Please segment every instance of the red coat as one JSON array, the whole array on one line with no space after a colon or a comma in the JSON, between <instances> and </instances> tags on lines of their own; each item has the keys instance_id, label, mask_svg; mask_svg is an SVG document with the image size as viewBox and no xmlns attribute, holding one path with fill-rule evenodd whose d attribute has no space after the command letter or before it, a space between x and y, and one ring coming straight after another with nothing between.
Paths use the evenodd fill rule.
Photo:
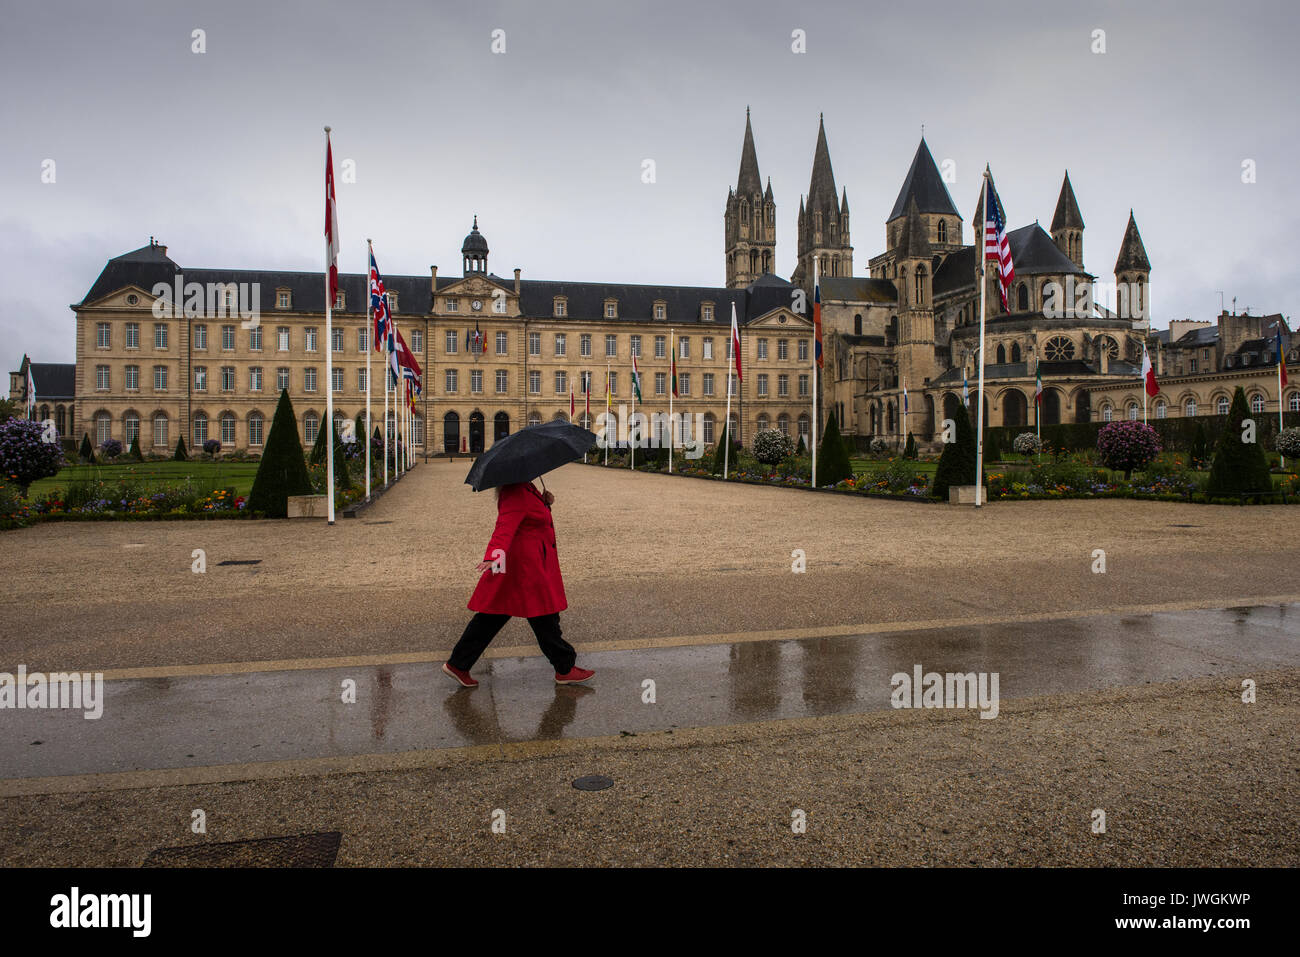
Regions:
<instances>
[{"instance_id":1,"label":"red coat","mask_svg":"<svg viewBox=\"0 0 1300 957\"><path fill-rule=\"evenodd\" d=\"M471 611L525 617L533 617L560 612L568 608L556 550L556 538L550 509L532 483L502 486L499 500L497 524L484 554L484 561L493 561L495 550L502 549L505 553L505 571L496 575L490 568L484 572L467 606Z\"/></svg>"}]
</instances>

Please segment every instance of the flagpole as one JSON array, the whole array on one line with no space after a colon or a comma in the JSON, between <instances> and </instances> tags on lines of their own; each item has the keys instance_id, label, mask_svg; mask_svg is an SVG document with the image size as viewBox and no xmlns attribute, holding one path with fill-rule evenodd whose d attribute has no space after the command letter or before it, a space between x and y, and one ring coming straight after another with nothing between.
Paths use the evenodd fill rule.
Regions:
<instances>
[{"instance_id":1,"label":"flagpole","mask_svg":"<svg viewBox=\"0 0 1300 957\"><path fill-rule=\"evenodd\" d=\"M1282 377L1282 371L1284 360L1279 329L1277 333L1278 359L1277 373L1279 392L1279 433L1284 430L1284 401ZM1285 470L1285 455L1280 453L1280 467Z\"/></svg>"},{"instance_id":2,"label":"flagpole","mask_svg":"<svg viewBox=\"0 0 1300 957\"><path fill-rule=\"evenodd\" d=\"M371 496L371 354L374 344L370 341L373 334L373 318L370 306L369 279L370 260L373 255L372 240L367 239L366 279L363 288L363 297L366 304L366 342L367 346L366 357L366 433L364 437L366 456L365 468L366 472L365 495L367 502Z\"/></svg>"},{"instance_id":3,"label":"flagpole","mask_svg":"<svg viewBox=\"0 0 1300 957\"><path fill-rule=\"evenodd\" d=\"M817 428L818 424L817 401L817 394L819 386L819 379L818 374L816 328L814 328L814 338L812 351L813 366L812 371L813 375L811 439L811 487L817 488ZM819 275L819 257L813 256L814 272L814 295L818 295ZM818 308L815 302L814 311Z\"/></svg>"},{"instance_id":4,"label":"flagpole","mask_svg":"<svg viewBox=\"0 0 1300 957\"><path fill-rule=\"evenodd\" d=\"M735 300L731 302L732 312L732 329L728 333L728 352L732 354L728 366L728 374L726 416L723 433L724 447L724 480L728 478L729 468L729 448L733 438L729 433L733 374L738 344L732 330L736 328Z\"/></svg>"},{"instance_id":5,"label":"flagpole","mask_svg":"<svg viewBox=\"0 0 1300 957\"><path fill-rule=\"evenodd\" d=\"M986 323L987 277L987 263L985 247L986 226L989 215L989 170L987 166L983 176L984 185L983 222L980 227L980 235L977 239L979 252L981 286L979 340L979 365L976 430L977 438L976 466L974 479L975 489L975 508L981 507L982 485L982 438L984 407L984 354Z\"/></svg>"},{"instance_id":6,"label":"flagpole","mask_svg":"<svg viewBox=\"0 0 1300 957\"><path fill-rule=\"evenodd\" d=\"M334 474L333 390L332 383L332 299L330 285L330 272L331 240L337 242L337 236L326 236L326 247L325 292L327 409L326 419L329 431L327 437L327 522L329 526L335 525ZM329 144L331 128L325 125L324 129L327 139L327 155L330 155ZM331 214L335 214L333 196L327 196ZM327 222L328 227L333 221L333 215ZM331 167L329 172L331 180L333 173Z\"/></svg>"},{"instance_id":7,"label":"flagpole","mask_svg":"<svg viewBox=\"0 0 1300 957\"><path fill-rule=\"evenodd\" d=\"M609 442L610 392L610 383L609 379L610 371L608 357L607 360L606 389L607 398L606 405L604 465L608 467L609 447ZM615 432L615 439L617 442L617 429Z\"/></svg>"},{"instance_id":8,"label":"flagpole","mask_svg":"<svg viewBox=\"0 0 1300 957\"><path fill-rule=\"evenodd\" d=\"M383 469L384 487L388 485L389 444L388 435L388 396L389 392L388 373L388 368L385 342L385 363L382 376L384 380L384 413L382 430L383 440Z\"/></svg>"},{"instance_id":9,"label":"flagpole","mask_svg":"<svg viewBox=\"0 0 1300 957\"><path fill-rule=\"evenodd\" d=\"M631 389L632 409L629 432L630 444L630 469L635 470L635 449L641 431L635 426L636 400L639 372L636 362L636 356L634 352L633 354L632 391ZM636 431L636 439L631 439L632 431Z\"/></svg>"},{"instance_id":10,"label":"flagpole","mask_svg":"<svg viewBox=\"0 0 1300 957\"><path fill-rule=\"evenodd\" d=\"M675 388L675 331L670 328L670 336L669 357L670 361L669 382L669 418L668 422L669 434L669 453L668 462L670 475L673 470L673 446L674 442L673 427L673 396Z\"/></svg>"}]
</instances>

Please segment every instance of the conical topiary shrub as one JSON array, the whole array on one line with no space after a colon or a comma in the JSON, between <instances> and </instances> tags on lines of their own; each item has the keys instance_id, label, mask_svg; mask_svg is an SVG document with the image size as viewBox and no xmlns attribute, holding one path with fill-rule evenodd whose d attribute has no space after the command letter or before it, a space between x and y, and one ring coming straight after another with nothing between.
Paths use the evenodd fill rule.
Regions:
<instances>
[{"instance_id":1,"label":"conical topiary shrub","mask_svg":"<svg viewBox=\"0 0 1300 957\"><path fill-rule=\"evenodd\" d=\"M143 454L139 442L138 434L133 440L128 450L127 457L137 461L143 461Z\"/></svg>"},{"instance_id":2,"label":"conical topiary shrub","mask_svg":"<svg viewBox=\"0 0 1300 957\"><path fill-rule=\"evenodd\" d=\"M269 517L285 517L287 513L287 497L294 495L306 495L311 493L311 484L298 435L298 426L288 393L285 389L281 394L247 505L249 509L262 513Z\"/></svg>"},{"instance_id":3,"label":"conical topiary shrub","mask_svg":"<svg viewBox=\"0 0 1300 957\"><path fill-rule=\"evenodd\" d=\"M188 455L183 436L178 439L176 448L173 457L174 461L188 461Z\"/></svg>"},{"instance_id":4,"label":"conical topiary shrub","mask_svg":"<svg viewBox=\"0 0 1300 957\"><path fill-rule=\"evenodd\" d=\"M945 443L936 471L932 494L936 497L947 500L951 486L970 486L974 482L976 463L976 436L968 414L960 411L955 418L955 442ZM980 484L984 485L984 475L980 474Z\"/></svg>"},{"instance_id":5,"label":"conical topiary shrub","mask_svg":"<svg viewBox=\"0 0 1300 957\"><path fill-rule=\"evenodd\" d=\"M917 459L917 447L913 433L909 431L907 435L904 452L904 458L911 460Z\"/></svg>"},{"instance_id":6,"label":"conical topiary shrub","mask_svg":"<svg viewBox=\"0 0 1300 957\"><path fill-rule=\"evenodd\" d=\"M853 476L850 459L839 430L836 415L831 415L828 419L825 431L818 449L818 486L834 485Z\"/></svg>"},{"instance_id":7,"label":"conical topiary shrub","mask_svg":"<svg viewBox=\"0 0 1300 957\"><path fill-rule=\"evenodd\" d=\"M728 425L724 424L720 440L716 444L711 470L713 473L720 474L724 471L724 459L726 444L731 440ZM733 443L730 463L733 467L736 462L736 448Z\"/></svg>"},{"instance_id":8,"label":"conical topiary shrub","mask_svg":"<svg viewBox=\"0 0 1300 957\"><path fill-rule=\"evenodd\" d=\"M1228 415L1226 426L1217 447L1205 492L1213 497L1236 495L1243 492L1264 492L1272 490L1272 482L1265 453L1261 441L1261 423L1254 420L1242 388L1237 386ZM1248 419L1254 424L1252 429L1244 424ZM1245 437L1255 441L1243 441Z\"/></svg>"},{"instance_id":9,"label":"conical topiary shrub","mask_svg":"<svg viewBox=\"0 0 1300 957\"><path fill-rule=\"evenodd\" d=\"M83 433L83 438L79 448L79 456L85 463L94 463L95 459L93 448L89 439L88 433Z\"/></svg>"}]
</instances>

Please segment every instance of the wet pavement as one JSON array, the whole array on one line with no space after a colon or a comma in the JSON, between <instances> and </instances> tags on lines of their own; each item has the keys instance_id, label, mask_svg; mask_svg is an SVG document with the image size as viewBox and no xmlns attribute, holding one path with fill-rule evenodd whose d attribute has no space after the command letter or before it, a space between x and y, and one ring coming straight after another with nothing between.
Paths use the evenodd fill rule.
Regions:
<instances>
[{"instance_id":1,"label":"wet pavement","mask_svg":"<svg viewBox=\"0 0 1300 957\"><path fill-rule=\"evenodd\" d=\"M1124 686L1300 665L1300 603L993 624L809 639L770 637L745 642L581 653L580 663L598 671L591 687L557 687L542 657L483 659L474 669L480 688L458 689L429 662L201 676L105 681L103 716L93 721L72 710L0 710L0 779L167 769L390 753L644 732L889 710L895 672L997 672L1002 699ZM344 701L349 682L355 682L355 704Z\"/></svg>"}]
</instances>

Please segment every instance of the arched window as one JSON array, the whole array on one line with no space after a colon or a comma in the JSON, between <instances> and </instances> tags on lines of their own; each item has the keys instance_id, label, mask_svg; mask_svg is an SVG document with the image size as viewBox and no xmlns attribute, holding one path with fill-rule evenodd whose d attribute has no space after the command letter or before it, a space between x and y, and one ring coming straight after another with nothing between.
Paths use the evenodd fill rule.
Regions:
<instances>
[{"instance_id":1,"label":"arched window","mask_svg":"<svg viewBox=\"0 0 1300 957\"><path fill-rule=\"evenodd\" d=\"M1185 405L1184 413L1186 417L1194 417L1197 413L1197 404L1195 399L1190 398L1186 400Z\"/></svg>"},{"instance_id":2,"label":"arched window","mask_svg":"<svg viewBox=\"0 0 1300 957\"><path fill-rule=\"evenodd\" d=\"M777 429L787 436L790 434L790 416L786 413L781 413L777 419Z\"/></svg>"},{"instance_id":3,"label":"arched window","mask_svg":"<svg viewBox=\"0 0 1300 957\"><path fill-rule=\"evenodd\" d=\"M412 444L415 446L423 447L425 443L425 427L423 415L416 413L411 417L411 432Z\"/></svg>"},{"instance_id":4,"label":"arched window","mask_svg":"<svg viewBox=\"0 0 1300 957\"><path fill-rule=\"evenodd\" d=\"M1050 361L1061 361L1073 359L1075 354L1075 347L1071 340L1061 335L1048 340L1044 346L1044 358Z\"/></svg>"},{"instance_id":5,"label":"arched window","mask_svg":"<svg viewBox=\"0 0 1300 957\"><path fill-rule=\"evenodd\" d=\"M168 416L164 413L158 413L154 415L153 426L153 442L155 446L166 446L168 443Z\"/></svg>"},{"instance_id":6,"label":"arched window","mask_svg":"<svg viewBox=\"0 0 1300 957\"><path fill-rule=\"evenodd\" d=\"M1253 413L1261 413L1265 411L1265 400L1262 394L1256 393L1251 399L1251 408Z\"/></svg>"},{"instance_id":7,"label":"arched window","mask_svg":"<svg viewBox=\"0 0 1300 957\"><path fill-rule=\"evenodd\" d=\"M1022 357L1021 348L1018 342L1014 342L1011 347L1010 360L1013 363L1018 363L1022 361Z\"/></svg>"},{"instance_id":8,"label":"arched window","mask_svg":"<svg viewBox=\"0 0 1300 957\"><path fill-rule=\"evenodd\" d=\"M198 412L194 414L192 424L192 440L191 445L194 450L201 451L203 445L208 439L208 418L205 412Z\"/></svg>"},{"instance_id":9,"label":"arched window","mask_svg":"<svg viewBox=\"0 0 1300 957\"><path fill-rule=\"evenodd\" d=\"M1030 308L1029 303L1029 294L1027 285L1023 282L1019 284L1017 291L1017 308L1021 311L1026 311Z\"/></svg>"},{"instance_id":10,"label":"arched window","mask_svg":"<svg viewBox=\"0 0 1300 957\"><path fill-rule=\"evenodd\" d=\"M248 436L248 444L251 446L260 446L264 444L264 416L259 412L253 412L249 414L247 422Z\"/></svg>"},{"instance_id":11,"label":"arched window","mask_svg":"<svg viewBox=\"0 0 1300 957\"><path fill-rule=\"evenodd\" d=\"M111 417L107 411L101 411L95 415L96 446L100 446L111 438Z\"/></svg>"},{"instance_id":12,"label":"arched window","mask_svg":"<svg viewBox=\"0 0 1300 957\"><path fill-rule=\"evenodd\" d=\"M1165 402L1159 401L1156 405L1155 410L1157 419L1165 419L1167 416L1167 406Z\"/></svg>"},{"instance_id":13,"label":"arched window","mask_svg":"<svg viewBox=\"0 0 1300 957\"><path fill-rule=\"evenodd\" d=\"M947 225L945 221L939 220L937 227L937 239L939 243L947 243Z\"/></svg>"},{"instance_id":14,"label":"arched window","mask_svg":"<svg viewBox=\"0 0 1300 957\"><path fill-rule=\"evenodd\" d=\"M1103 406L1102 411L1103 420L1110 423L1113 419L1113 408L1108 404Z\"/></svg>"},{"instance_id":15,"label":"arched window","mask_svg":"<svg viewBox=\"0 0 1300 957\"><path fill-rule=\"evenodd\" d=\"M923 266L918 266L914 279L915 302L919 305L925 302L924 288L925 270Z\"/></svg>"},{"instance_id":16,"label":"arched window","mask_svg":"<svg viewBox=\"0 0 1300 957\"><path fill-rule=\"evenodd\" d=\"M711 413L706 413L703 422L702 441L708 444L713 444L716 440L716 423L715 416Z\"/></svg>"},{"instance_id":17,"label":"arched window","mask_svg":"<svg viewBox=\"0 0 1300 957\"><path fill-rule=\"evenodd\" d=\"M855 315L854 324L854 334L859 336L862 335L862 317L860 313Z\"/></svg>"},{"instance_id":18,"label":"arched window","mask_svg":"<svg viewBox=\"0 0 1300 957\"><path fill-rule=\"evenodd\" d=\"M1128 419L1135 422L1138 418L1139 408L1136 402L1130 402L1128 406Z\"/></svg>"},{"instance_id":19,"label":"arched window","mask_svg":"<svg viewBox=\"0 0 1300 957\"><path fill-rule=\"evenodd\" d=\"M140 420L138 414L132 411L128 411L124 417L124 443L129 448L131 444L137 440L139 436L140 426Z\"/></svg>"},{"instance_id":20,"label":"arched window","mask_svg":"<svg viewBox=\"0 0 1300 957\"><path fill-rule=\"evenodd\" d=\"M315 412L308 412L304 417L304 440L309 446L315 443L319 429L319 418Z\"/></svg>"},{"instance_id":21,"label":"arched window","mask_svg":"<svg viewBox=\"0 0 1300 957\"><path fill-rule=\"evenodd\" d=\"M1225 415L1228 413L1230 405L1228 398L1225 396L1220 396L1216 402L1216 413L1219 415Z\"/></svg>"},{"instance_id":22,"label":"arched window","mask_svg":"<svg viewBox=\"0 0 1300 957\"><path fill-rule=\"evenodd\" d=\"M1290 394L1288 401L1288 411L1300 411L1300 393L1293 393Z\"/></svg>"},{"instance_id":23,"label":"arched window","mask_svg":"<svg viewBox=\"0 0 1300 957\"><path fill-rule=\"evenodd\" d=\"M541 414L534 411L529 414L528 421L528 426L535 426L541 424Z\"/></svg>"},{"instance_id":24,"label":"arched window","mask_svg":"<svg viewBox=\"0 0 1300 957\"><path fill-rule=\"evenodd\" d=\"M235 417L233 413L229 412L224 412L220 417L220 430L221 434L220 439L224 446L231 446L235 444Z\"/></svg>"},{"instance_id":25,"label":"arched window","mask_svg":"<svg viewBox=\"0 0 1300 957\"><path fill-rule=\"evenodd\" d=\"M1004 345L998 344L996 352L996 364L1006 364L1006 351Z\"/></svg>"}]
</instances>

